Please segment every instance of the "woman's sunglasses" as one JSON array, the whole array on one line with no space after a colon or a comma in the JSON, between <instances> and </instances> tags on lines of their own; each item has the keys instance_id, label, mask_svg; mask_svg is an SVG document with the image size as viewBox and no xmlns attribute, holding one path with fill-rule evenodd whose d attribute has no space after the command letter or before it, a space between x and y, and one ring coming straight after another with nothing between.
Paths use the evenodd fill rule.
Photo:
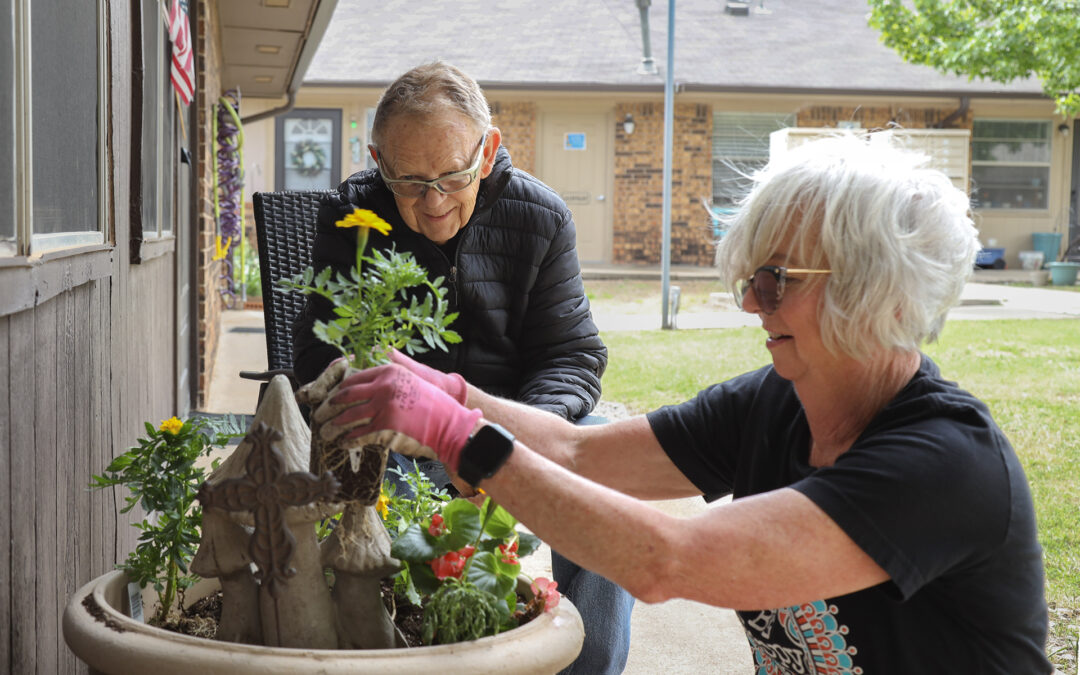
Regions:
<instances>
[{"instance_id":1,"label":"woman's sunglasses","mask_svg":"<svg viewBox=\"0 0 1080 675\"><path fill-rule=\"evenodd\" d=\"M736 302L741 309L746 295L752 288L756 300L763 313L771 316L778 308L782 299L789 275L798 274L830 274L832 270L800 269L768 265L757 268L749 278L738 282L735 297Z\"/></svg>"}]
</instances>

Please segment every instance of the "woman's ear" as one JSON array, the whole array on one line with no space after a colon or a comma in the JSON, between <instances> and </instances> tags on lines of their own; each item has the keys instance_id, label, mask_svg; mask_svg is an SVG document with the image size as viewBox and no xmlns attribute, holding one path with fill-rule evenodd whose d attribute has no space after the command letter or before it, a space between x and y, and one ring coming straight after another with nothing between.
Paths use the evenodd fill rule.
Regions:
<instances>
[{"instance_id":1,"label":"woman's ear","mask_svg":"<svg viewBox=\"0 0 1080 675\"><path fill-rule=\"evenodd\" d=\"M497 151L501 143L501 131L496 127L491 127L487 133L484 150L484 160L480 174L480 178L486 178L492 171Z\"/></svg>"}]
</instances>

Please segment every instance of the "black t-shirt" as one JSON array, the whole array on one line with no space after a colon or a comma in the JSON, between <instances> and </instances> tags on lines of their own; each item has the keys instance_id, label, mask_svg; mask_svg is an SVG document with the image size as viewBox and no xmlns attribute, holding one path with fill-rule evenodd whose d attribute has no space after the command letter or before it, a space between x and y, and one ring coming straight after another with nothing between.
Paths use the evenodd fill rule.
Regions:
<instances>
[{"instance_id":1,"label":"black t-shirt","mask_svg":"<svg viewBox=\"0 0 1080 675\"><path fill-rule=\"evenodd\" d=\"M1048 626L1041 549L1037 539L1033 505L1025 475L1012 447L980 401L941 377L936 365L924 355L919 371L831 467L809 466L810 431L795 389L769 366L711 387L681 405L664 407L647 415L653 430L670 459L710 500L732 492L735 499L788 486L809 497L891 576L891 580L863 591L793 607L738 612L751 642L758 673L1004 673L1049 673L1053 670L1044 652Z\"/></svg>"}]
</instances>

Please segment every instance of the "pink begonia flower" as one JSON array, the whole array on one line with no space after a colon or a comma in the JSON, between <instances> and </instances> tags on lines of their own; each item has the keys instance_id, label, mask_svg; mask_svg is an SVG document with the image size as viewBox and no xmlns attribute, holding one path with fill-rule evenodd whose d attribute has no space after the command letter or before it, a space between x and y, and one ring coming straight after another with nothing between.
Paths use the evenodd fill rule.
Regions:
<instances>
[{"instance_id":1,"label":"pink begonia flower","mask_svg":"<svg viewBox=\"0 0 1080 675\"><path fill-rule=\"evenodd\" d=\"M541 577L535 579L531 585L532 592L539 598L541 598L544 604L544 611L551 611L559 604L560 595L557 589L557 582Z\"/></svg>"},{"instance_id":2,"label":"pink begonia flower","mask_svg":"<svg viewBox=\"0 0 1080 675\"><path fill-rule=\"evenodd\" d=\"M436 514L432 516L428 531L431 536L437 537L445 533L447 529L445 526L443 517L439 514Z\"/></svg>"}]
</instances>

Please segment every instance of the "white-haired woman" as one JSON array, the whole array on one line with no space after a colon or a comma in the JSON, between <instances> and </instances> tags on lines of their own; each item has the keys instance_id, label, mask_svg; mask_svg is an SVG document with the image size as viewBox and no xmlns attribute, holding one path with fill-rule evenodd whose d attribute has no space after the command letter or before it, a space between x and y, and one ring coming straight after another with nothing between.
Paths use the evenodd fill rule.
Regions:
<instances>
[{"instance_id":1,"label":"white-haired woman","mask_svg":"<svg viewBox=\"0 0 1080 675\"><path fill-rule=\"evenodd\" d=\"M347 375L330 405L315 412L316 423L353 437L379 433L409 453L435 452L452 469L468 477L564 554L653 603L678 596L739 610L759 673L1049 673L1044 575L1030 494L1020 462L983 403L944 378L918 345L937 336L971 269L978 244L965 197L941 172L919 168L911 156L882 143L842 137L806 145L773 162L757 178L718 252L721 266L744 310L760 315L773 364L708 388L690 401L622 422L591 428L574 427L470 388L463 406L445 394L442 381L401 356L398 364ZM638 500L702 495L710 499L731 493L734 499L691 519L672 518ZM496 443L489 422L498 422L518 435L509 445Z\"/></svg>"}]
</instances>

